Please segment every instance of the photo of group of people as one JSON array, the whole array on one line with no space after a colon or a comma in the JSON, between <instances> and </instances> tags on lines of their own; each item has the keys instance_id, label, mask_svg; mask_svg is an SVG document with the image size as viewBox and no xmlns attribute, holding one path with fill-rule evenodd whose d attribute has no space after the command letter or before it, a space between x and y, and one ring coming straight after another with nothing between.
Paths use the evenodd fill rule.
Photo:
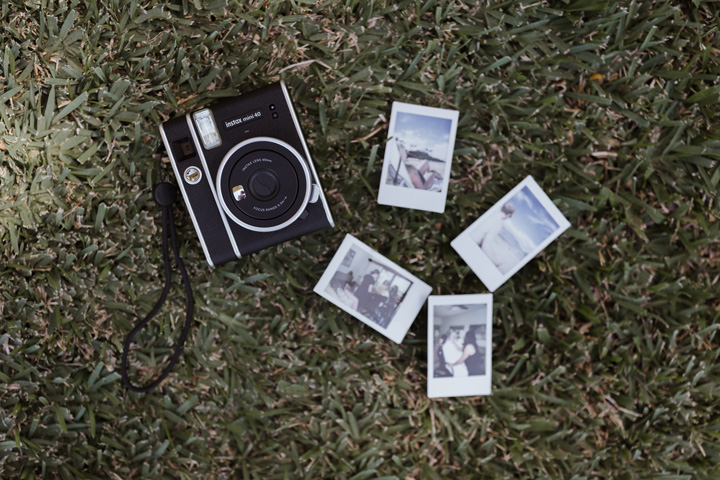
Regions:
<instances>
[{"instance_id":1,"label":"photo of group of people","mask_svg":"<svg viewBox=\"0 0 720 480\"><path fill-rule=\"evenodd\" d=\"M413 283L395 270L373 259L366 253L352 247L346 254L340 266L334 274L325 290L327 294L336 296L338 300L380 326L384 328L389 325L400 302Z\"/></svg>"},{"instance_id":2,"label":"photo of group of people","mask_svg":"<svg viewBox=\"0 0 720 480\"><path fill-rule=\"evenodd\" d=\"M381 204L432 211L440 213L444 211L459 113L458 111L394 102L388 132L388 142L386 147L378 201Z\"/></svg>"},{"instance_id":3,"label":"photo of group of people","mask_svg":"<svg viewBox=\"0 0 720 480\"><path fill-rule=\"evenodd\" d=\"M430 397L441 397L467 395L481 395L490 393L491 337L491 321L492 295L430 296L428 306L428 391Z\"/></svg>"},{"instance_id":4,"label":"photo of group of people","mask_svg":"<svg viewBox=\"0 0 720 480\"><path fill-rule=\"evenodd\" d=\"M348 234L313 291L399 344L401 342L431 291L429 286L352 236Z\"/></svg>"}]
</instances>

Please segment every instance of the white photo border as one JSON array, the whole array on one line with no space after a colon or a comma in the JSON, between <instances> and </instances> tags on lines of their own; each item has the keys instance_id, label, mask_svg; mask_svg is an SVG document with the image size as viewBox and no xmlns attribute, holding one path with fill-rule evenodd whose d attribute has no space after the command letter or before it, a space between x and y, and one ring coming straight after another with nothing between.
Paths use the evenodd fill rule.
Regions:
<instances>
[{"instance_id":1,"label":"white photo border","mask_svg":"<svg viewBox=\"0 0 720 480\"><path fill-rule=\"evenodd\" d=\"M431 287L404 269L377 252L350 234L347 234L322 276L314 288L314 292L321 296L354 317L400 345L432 290ZM339 268L348 251L353 247L365 252L375 259L380 260L400 273L413 283L398 306L390 322L387 327L383 327L329 295L325 291L333 277Z\"/></svg>"},{"instance_id":2,"label":"white photo border","mask_svg":"<svg viewBox=\"0 0 720 480\"><path fill-rule=\"evenodd\" d=\"M491 384L492 376L492 342L493 294L465 294L461 295L444 295L428 296L428 322L427 345L428 352L427 369L427 393L429 398L437 398L463 396L469 396L490 395L492 388ZM468 377L440 377L436 378L433 376L435 368L433 355L434 347L435 307L443 305L486 305L486 336L485 375L480 375Z\"/></svg>"},{"instance_id":3,"label":"white photo border","mask_svg":"<svg viewBox=\"0 0 720 480\"><path fill-rule=\"evenodd\" d=\"M388 133L389 140L386 145L378 198L378 204L429 211L439 213L444 213L448 190L450 176L452 168L452 161L459 117L459 111L397 102L393 102ZM448 144L448 150L444 159L445 163L442 189L438 192L431 192L387 184L390 164L399 160L394 136L397 117L399 112L451 120L450 137Z\"/></svg>"},{"instance_id":4,"label":"white photo border","mask_svg":"<svg viewBox=\"0 0 720 480\"><path fill-rule=\"evenodd\" d=\"M488 289L492 293L523 267L566 230L570 227L570 223L553 203L548 196L531 176L528 176L504 196L452 241L451 245ZM471 237L471 232L488 216L501 209L503 205L524 187L527 187L541 205L557 224L559 227L504 275L500 272Z\"/></svg>"}]
</instances>

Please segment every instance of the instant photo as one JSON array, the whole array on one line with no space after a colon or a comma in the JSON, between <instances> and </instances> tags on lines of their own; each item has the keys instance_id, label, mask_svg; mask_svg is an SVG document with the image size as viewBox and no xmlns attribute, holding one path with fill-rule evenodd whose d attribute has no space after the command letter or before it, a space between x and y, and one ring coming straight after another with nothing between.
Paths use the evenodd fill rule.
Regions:
<instances>
[{"instance_id":1,"label":"instant photo","mask_svg":"<svg viewBox=\"0 0 720 480\"><path fill-rule=\"evenodd\" d=\"M428 394L429 398L477 395L487 395L491 393L492 311L492 294L478 294L476 295L430 296L428 303Z\"/></svg>"},{"instance_id":2,"label":"instant photo","mask_svg":"<svg viewBox=\"0 0 720 480\"><path fill-rule=\"evenodd\" d=\"M314 290L314 291L345 311L397 343L401 343L408 330L431 292L431 288L404 269L396 265L348 233Z\"/></svg>"},{"instance_id":3,"label":"instant photo","mask_svg":"<svg viewBox=\"0 0 720 480\"><path fill-rule=\"evenodd\" d=\"M458 111L393 102L393 103L379 192L378 203L382 204L430 211L440 213L444 212L446 200L458 119Z\"/></svg>"},{"instance_id":4,"label":"instant photo","mask_svg":"<svg viewBox=\"0 0 720 480\"><path fill-rule=\"evenodd\" d=\"M450 243L453 247L490 291L494 291L540 252L571 225L537 184L532 177L527 177L455 239Z\"/></svg>"}]
</instances>

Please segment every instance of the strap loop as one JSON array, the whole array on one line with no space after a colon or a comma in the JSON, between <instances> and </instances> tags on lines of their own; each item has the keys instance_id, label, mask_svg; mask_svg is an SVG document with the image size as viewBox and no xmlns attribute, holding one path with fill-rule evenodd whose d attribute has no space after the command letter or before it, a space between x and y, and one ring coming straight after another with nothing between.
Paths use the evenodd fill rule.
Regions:
<instances>
[{"instance_id":1,"label":"strap loop","mask_svg":"<svg viewBox=\"0 0 720 480\"><path fill-rule=\"evenodd\" d=\"M155 187L154 196L156 202L162 206L162 241L165 271L165 284L161 295L151 312L140 322L136 325L126 338L124 342L121 365L121 375L126 388L135 392L147 392L155 388L167 377L177 361L181 353L192 323L194 311L194 301L188 273L179 252L172 209L172 205L177 197L174 185L167 182L162 182ZM170 283L171 269L168 244L168 236L170 236L175 259L181 274L187 301L186 320L172 355L168 364L157 379L142 386L136 386L129 380L127 372L127 360L132 340L137 333L146 326L157 313L166 299L170 289Z\"/></svg>"}]
</instances>

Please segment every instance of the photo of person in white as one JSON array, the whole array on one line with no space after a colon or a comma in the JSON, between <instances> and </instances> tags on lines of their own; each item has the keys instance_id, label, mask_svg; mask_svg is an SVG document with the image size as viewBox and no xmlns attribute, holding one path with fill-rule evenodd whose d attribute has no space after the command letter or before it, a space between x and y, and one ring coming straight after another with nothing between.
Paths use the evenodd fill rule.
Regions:
<instances>
[{"instance_id":1,"label":"photo of person in white","mask_svg":"<svg viewBox=\"0 0 720 480\"><path fill-rule=\"evenodd\" d=\"M476 239L483 252L503 274L509 271L523 256L522 252L516 249L502 238L500 234L504 221L510 219L515 211L514 205L508 202L502 207L500 211L494 213L480 226L476 232Z\"/></svg>"},{"instance_id":2,"label":"photo of person in white","mask_svg":"<svg viewBox=\"0 0 720 480\"><path fill-rule=\"evenodd\" d=\"M509 200L504 203L500 209L488 214L471 233L471 237L485 255L502 274L509 272L550 235L558 229L558 225L529 190L527 186L519 191Z\"/></svg>"},{"instance_id":3,"label":"photo of person in white","mask_svg":"<svg viewBox=\"0 0 720 480\"><path fill-rule=\"evenodd\" d=\"M460 360L463 355L463 349L461 341L461 329L451 329L447 338L442 347L444 358L446 363L446 367L452 372L452 376L457 377L463 377L468 376L468 370L464 362L460 362Z\"/></svg>"},{"instance_id":4,"label":"photo of person in white","mask_svg":"<svg viewBox=\"0 0 720 480\"><path fill-rule=\"evenodd\" d=\"M435 378L446 377L466 377L486 374L487 327L485 323L485 316L488 308L484 305L439 305L434 307L435 326L434 331L433 368Z\"/></svg>"}]
</instances>

